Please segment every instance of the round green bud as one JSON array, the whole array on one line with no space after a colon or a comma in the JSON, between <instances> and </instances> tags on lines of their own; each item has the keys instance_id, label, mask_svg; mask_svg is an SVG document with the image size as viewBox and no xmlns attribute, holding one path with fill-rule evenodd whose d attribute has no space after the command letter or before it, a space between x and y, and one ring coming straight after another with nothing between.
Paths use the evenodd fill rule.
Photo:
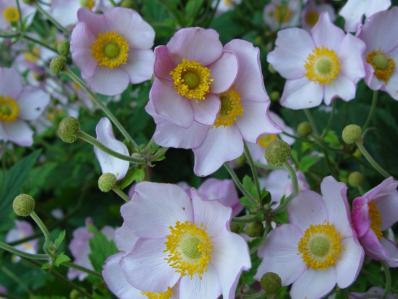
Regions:
<instances>
[{"instance_id":1,"label":"round green bud","mask_svg":"<svg viewBox=\"0 0 398 299\"><path fill-rule=\"evenodd\" d=\"M111 173L105 173L100 176L98 180L98 185L99 189L103 192L110 192L114 187L116 185L117 179L115 175Z\"/></svg>"},{"instance_id":2,"label":"round green bud","mask_svg":"<svg viewBox=\"0 0 398 299\"><path fill-rule=\"evenodd\" d=\"M59 42L57 46L57 50L60 55L67 57L69 55L70 45L69 41L65 40Z\"/></svg>"},{"instance_id":3,"label":"round green bud","mask_svg":"<svg viewBox=\"0 0 398 299\"><path fill-rule=\"evenodd\" d=\"M277 73L276 72L276 71L272 65L270 64L268 64L268 69L271 74Z\"/></svg>"},{"instance_id":4,"label":"round green bud","mask_svg":"<svg viewBox=\"0 0 398 299\"><path fill-rule=\"evenodd\" d=\"M248 236L253 238L262 236L264 232L264 227L262 223L260 222L254 222L246 225L244 231Z\"/></svg>"},{"instance_id":5,"label":"round green bud","mask_svg":"<svg viewBox=\"0 0 398 299\"><path fill-rule=\"evenodd\" d=\"M280 98L280 92L278 91L272 91L270 94L270 99L275 102L277 102Z\"/></svg>"},{"instance_id":6,"label":"round green bud","mask_svg":"<svg viewBox=\"0 0 398 299\"><path fill-rule=\"evenodd\" d=\"M306 121L304 121L299 124L297 128L297 133L299 137L306 137L312 133L312 127L310 123Z\"/></svg>"},{"instance_id":7,"label":"round green bud","mask_svg":"<svg viewBox=\"0 0 398 299\"><path fill-rule=\"evenodd\" d=\"M364 177L361 172L355 171L351 173L350 173L348 177L348 184L352 187L357 187L361 186L364 180Z\"/></svg>"},{"instance_id":8,"label":"round green bud","mask_svg":"<svg viewBox=\"0 0 398 299\"><path fill-rule=\"evenodd\" d=\"M16 197L15 198L13 202L13 208L16 215L23 217L27 217L34 211L35 207L35 201L32 196L25 194L21 194Z\"/></svg>"},{"instance_id":9,"label":"round green bud","mask_svg":"<svg viewBox=\"0 0 398 299\"><path fill-rule=\"evenodd\" d=\"M74 289L70 292L69 298L72 299L83 299L83 298L79 292L80 291L78 291Z\"/></svg>"},{"instance_id":10,"label":"round green bud","mask_svg":"<svg viewBox=\"0 0 398 299\"><path fill-rule=\"evenodd\" d=\"M66 63L67 61L65 57L63 56L57 56L52 59L50 63L50 69L53 74L57 76L58 75L65 69Z\"/></svg>"},{"instance_id":11,"label":"round green bud","mask_svg":"<svg viewBox=\"0 0 398 299\"><path fill-rule=\"evenodd\" d=\"M63 142L68 143L75 143L78 138L78 137L80 130L80 125L79 121L75 118L71 117L65 117L60 123L58 127L57 133L59 137Z\"/></svg>"},{"instance_id":12,"label":"round green bud","mask_svg":"<svg viewBox=\"0 0 398 299\"><path fill-rule=\"evenodd\" d=\"M361 127L355 124L350 124L345 127L342 132L342 137L343 141L347 144L353 144L361 140L362 132L362 131Z\"/></svg>"},{"instance_id":13,"label":"round green bud","mask_svg":"<svg viewBox=\"0 0 398 299\"><path fill-rule=\"evenodd\" d=\"M358 159L361 158L362 154L360 150L358 149L356 149L353 154L354 157Z\"/></svg>"},{"instance_id":14,"label":"round green bud","mask_svg":"<svg viewBox=\"0 0 398 299\"><path fill-rule=\"evenodd\" d=\"M236 223L232 222L230 226L230 230L235 233L239 233L241 232L242 226L238 223Z\"/></svg>"},{"instance_id":15,"label":"round green bud","mask_svg":"<svg viewBox=\"0 0 398 299\"><path fill-rule=\"evenodd\" d=\"M135 5L133 0L123 0L120 5L121 7L130 8L135 8Z\"/></svg>"},{"instance_id":16,"label":"round green bud","mask_svg":"<svg viewBox=\"0 0 398 299\"><path fill-rule=\"evenodd\" d=\"M270 165L273 166L279 167L281 166L289 160L291 154L291 150L289 144L279 139L275 139L277 140L272 141L268 147L265 153L265 157Z\"/></svg>"},{"instance_id":17,"label":"round green bud","mask_svg":"<svg viewBox=\"0 0 398 299\"><path fill-rule=\"evenodd\" d=\"M266 272L268 273L264 274L260 281L260 284L264 291L267 296L271 296L276 295L281 288L282 287L282 283L281 279L279 275L273 272Z\"/></svg>"}]
</instances>

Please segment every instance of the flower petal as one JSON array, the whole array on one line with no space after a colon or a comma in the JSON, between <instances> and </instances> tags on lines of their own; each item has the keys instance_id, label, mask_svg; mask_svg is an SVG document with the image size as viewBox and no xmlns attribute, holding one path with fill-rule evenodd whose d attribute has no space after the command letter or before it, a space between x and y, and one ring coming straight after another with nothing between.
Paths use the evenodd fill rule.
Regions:
<instances>
[{"instance_id":1,"label":"flower petal","mask_svg":"<svg viewBox=\"0 0 398 299\"><path fill-rule=\"evenodd\" d=\"M21 146L23 146L27 147L32 145L33 143L33 132L32 130L25 121L19 120L15 120L17 121L7 123L3 123L3 128L5 133L6 133L8 140L9 140Z\"/></svg>"},{"instance_id":2,"label":"flower petal","mask_svg":"<svg viewBox=\"0 0 398 299\"><path fill-rule=\"evenodd\" d=\"M139 238L134 235L134 231L125 223L123 223L121 227L115 230L115 235L114 239L117 246L120 251L129 252L131 252L133 249Z\"/></svg>"},{"instance_id":3,"label":"flower petal","mask_svg":"<svg viewBox=\"0 0 398 299\"><path fill-rule=\"evenodd\" d=\"M25 120L34 120L38 118L42 113L48 104L50 100L49 94L40 89L36 88L26 88L19 97L18 102L20 110L20 114L19 117Z\"/></svg>"},{"instance_id":4,"label":"flower petal","mask_svg":"<svg viewBox=\"0 0 398 299\"><path fill-rule=\"evenodd\" d=\"M335 25L333 23L330 19L329 14L325 12L321 14L317 23L311 30L312 36L315 43L316 47L325 47L332 50L338 50L345 36L344 31Z\"/></svg>"},{"instance_id":5,"label":"flower petal","mask_svg":"<svg viewBox=\"0 0 398 299\"><path fill-rule=\"evenodd\" d=\"M108 31L108 25L103 14L96 14L87 9L83 8L82 8L78 11L77 15L79 22L84 22L87 26L89 31L94 35L96 35L102 32L104 32Z\"/></svg>"},{"instance_id":6,"label":"flower petal","mask_svg":"<svg viewBox=\"0 0 398 299\"><path fill-rule=\"evenodd\" d=\"M127 64L121 67L127 72L129 76L130 82L136 84L141 83L145 81L150 80L153 74L154 62L155 58L154 54L152 50L146 50L134 49L131 54L129 54L128 60Z\"/></svg>"},{"instance_id":7,"label":"flower petal","mask_svg":"<svg viewBox=\"0 0 398 299\"><path fill-rule=\"evenodd\" d=\"M227 91L231 87L235 80L237 76L238 72L238 60L235 54L231 52L224 52L222 56L211 66L211 74L214 80L211 87L211 92L216 93L221 93Z\"/></svg>"},{"instance_id":8,"label":"flower petal","mask_svg":"<svg viewBox=\"0 0 398 299\"><path fill-rule=\"evenodd\" d=\"M363 264L365 254L363 249L356 238L349 237L343 241L344 249L342 255L340 259L336 265L337 283L340 288L346 288L354 282L358 276Z\"/></svg>"},{"instance_id":9,"label":"flower petal","mask_svg":"<svg viewBox=\"0 0 398 299\"><path fill-rule=\"evenodd\" d=\"M347 34L344 38L340 46L338 53L341 64L341 72L355 83L356 83L365 76L365 69L363 57L366 47L365 43L358 38L351 35Z\"/></svg>"},{"instance_id":10,"label":"flower petal","mask_svg":"<svg viewBox=\"0 0 398 299\"><path fill-rule=\"evenodd\" d=\"M397 245L393 242L385 238L381 238L380 241L384 249L386 257L385 260L390 267L398 267L398 249Z\"/></svg>"},{"instance_id":11,"label":"flower petal","mask_svg":"<svg viewBox=\"0 0 398 299\"><path fill-rule=\"evenodd\" d=\"M167 46L157 46L154 51L155 55L155 64L154 68L155 76L156 76L160 79L169 79L170 81L170 73L175 67L176 66L172 60L169 53Z\"/></svg>"},{"instance_id":12,"label":"flower petal","mask_svg":"<svg viewBox=\"0 0 398 299\"><path fill-rule=\"evenodd\" d=\"M14 99L17 99L22 90L22 82L21 77L14 68L6 68L0 67L0 95L3 96L8 96Z\"/></svg>"},{"instance_id":13,"label":"flower petal","mask_svg":"<svg viewBox=\"0 0 398 299\"><path fill-rule=\"evenodd\" d=\"M282 106L292 109L303 109L308 108L315 107L321 104L323 97L323 89L321 85L310 81L306 78L300 78L302 79L291 80L287 80L285 84L282 96L280 101Z\"/></svg>"},{"instance_id":14,"label":"flower petal","mask_svg":"<svg viewBox=\"0 0 398 299\"><path fill-rule=\"evenodd\" d=\"M129 76L126 71L120 68L110 69L98 67L95 71L92 77L84 78L91 88L95 91L104 95L112 96L121 94L128 86L129 82Z\"/></svg>"},{"instance_id":15,"label":"flower petal","mask_svg":"<svg viewBox=\"0 0 398 299\"><path fill-rule=\"evenodd\" d=\"M330 84L326 85L325 86L325 91L324 100L326 105L330 105L335 97L339 97L345 101L349 101L354 99L355 98L356 88L356 84L355 84L347 77L343 75L340 75L335 81Z\"/></svg>"},{"instance_id":16,"label":"flower petal","mask_svg":"<svg viewBox=\"0 0 398 299\"><path fill-rule=\"evenodd\" d=\"M330 292L334 287L336 283L336 273L335 268L330 268L326 270L319 271L308 269L295 281L291 289L290 294L293 299L304 299L302 298L311 299L317 299L322 298Z\"/></svg>"},{"instance_id":17,"label":"flower petal","mask_svg":"<svg viewBox=\"0 0 398 299\"><path fill-rule=\"evenodd\" d=\"M213 125L216 119L216 118L221 106L221 103L219 97L215 95L211 94L209 95L208 95L206 99L202 101L192 101L192 106L194 115L194 119L199 123L203 124L204 125Z\"/></svg>"}]
</instances>

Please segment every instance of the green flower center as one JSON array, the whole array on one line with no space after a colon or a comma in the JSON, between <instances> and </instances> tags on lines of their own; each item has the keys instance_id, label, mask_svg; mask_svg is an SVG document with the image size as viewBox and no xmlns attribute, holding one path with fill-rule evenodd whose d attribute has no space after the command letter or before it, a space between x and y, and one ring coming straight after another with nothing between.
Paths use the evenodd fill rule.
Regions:
<instances>
[{"instance_id":1,"label":"green flower center","mask_svg":"<svg viewBox=\"0 0 398 299\"><path fill-rule=\"evenodd\" d=\"M200 258L202 254L198 246L199 245L201 244L201 240L196 237L187 237L181 241L180 246L181 250L184 255L190 259L196 259Z\"/></svg>"},{"instance_id":2,"label":"green flower center","mask_svg":"<svg viewBox=\"0 0 398 299\"><path fill-rule=\"evenodd\" d=\"M321 236L320 236L313 238L310 242L310 250L312 254L318 257L322 257L326 256L329 252L330 248L330 244L329 240L325 237Z\"/></svg>"}]
</instances>

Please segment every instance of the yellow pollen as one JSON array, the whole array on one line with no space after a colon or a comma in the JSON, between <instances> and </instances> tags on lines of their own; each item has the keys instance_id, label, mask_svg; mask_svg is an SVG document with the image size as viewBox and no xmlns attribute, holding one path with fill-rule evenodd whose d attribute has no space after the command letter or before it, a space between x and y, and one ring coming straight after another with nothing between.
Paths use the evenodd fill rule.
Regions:
<instances>
[{"instance_id":1,"label":"yellow pollen","mask_svg":"<svg viewBox=\"0 0 398 299\"><path fill-rule=\"evenodd\" d=\"M2 97L1 95L0 97L0 121L7 122L14 122L18 117L20 113L20 108L16 100L10 97L6 96Z\"/></svg>"},{"instance_id":2,"label":"yellow pollen","mask_svg":"<svg viewBox=\"0 0 398 299\"><path fill-rule=\"evenodd\" d=\"M344 249L341 235L334 225L327 223L323 224L311 225L305 232L298 244L298 249L305 264L310 268L316 270L324 270L333 266L337 263L341 256Z\"/></svg>"},{"instance_id":3,"label":"yellow pollen","mask_svg":"<svg viewBox=\"0 0 398 299\"><path fill-rule=\"evenodd\" d=\"M19 12L17 8L18 7L10 6L8 7L6 7L3 11L3 17L9 24L14 23L18 22L18 21L20 17Z\"/></svg>"},{"instance_id":4,"label":"yellow pollen","mask_svg":"<svg viewBox=\"0 0 398 299\"><path fill-rule=\"evenodd\" d=\"M306 77L310 80L318 83L324 85L330 84L339 76L341 68L340 64L340 60L335 51L325 48L316 48L307 58L305 65L306 73Z\"/></svg>"},{"instance_id":5,"label":"yellow pollen","mask_svg":"<svg viewBox=\"0 0 398 299\"><path fill-rule=\"evenodd\" d=\"M262 148L267 149L271 143L277 139L278 139L278 136L275 134L263 134L265 135L261 135L257 140L257 144L261 146Z\"/></svg>"},{"instance_id":6,"label":"yellow pollen","mask_svg":"<svg viewBox=\"0 0 398 299\"><path fill-rule=\"evenodd\" d=\"M373 51L368 53L367 58L367 62L372 65L376 78L387 83L393 74L395 70L396 65L394 60L383 52L384 51L380 51L376 50L378 51Z\"/></svg>"},{"instance_id":7,"label":"yellow pollen","mask_svg":"<svg viewBox=\"0 0 398 299\"><path fill-rule=\"evenodd\" d=\"M233 0L224 0L223 2L225 6L229 7L233 5L233 3L234 5Z\"/></svg>"},{"instance_id":8,"label":"yellow pollen","mask_svg":"<svg viewBox=\"0 0 398 299\"><path fill-rule=\"evenodd\" d=\"M202 65L196 61L183 59L182 62L177 65L175 69L170 72L171 77L173 81L175 89L179 95L192 100L204 100L210 89L213 79L211 75L210 69Z\"/></svg>"},{"instance_id":9,"label":"yellow pollen","mask_svg":"<svg viewBox=\"0 0 398 299\"><path fill-rule=\"evenodd\" d=\"M281 4L277 6L276 6L274 10L271 14L271 15L277 22L281 24L288 23L291 19L293 15L293 13L289 8L287 4Z\"/></svg>"},{"instance_id":10,"label":"yellow pollen","mask_svg":"<svg viewBox=\"0 0 398 299\"><path fill-rule=\"evenodd\" d=\"M382 218L381 213L379 209L376 204L377 203L371 202L368 205L368 212L370 219L370 226L372 230L380 241L383 235L382 230Z\"/></svg>"},{"instance_id":11,"label":"yellow pollen","mask_svg":"<svg viewBox=\"0 0 398 299\"><path fill-rule=\"evenodd\" d=\"M313 10L314 11L308 11L305 16L305 22L308 26L312 27L315 26L318 21L319 17L319 13L317 11Z\"/></svg>"},{"instance_id":12,"label":"yellow pollen","mask_svg":"<svg viewBox=\"0 0 398 299\"><path fill-rule=\"evenodd\" d=\"M216 119L214 126L215 127L223 126L226 127L233 125L239 117L243 115L244 111L241 101L240 95L237 91L233 89L229 89L229 90L221 94L220 95L221 107Z\"/></svg>"},{"instance_id":13,"label":"yellow pollen","mask_svg":"<svg viewBox=\"0 0 398 299\"><path fill-rule=\"evenodd\" d=\"M129 51L129 45L126 39L120 34L116 32L108 32L104 33L99 33L96 40L91 46L92 55L96 60L99 66L108 68L112 69L120 66L127 63Z\"/></svg>"},{"instance_id":14,"label":"yellow pollen","mask_svg":"<svg viewBox=\"0 0 398 299\"><path fill-rule=\"evenodd\" d=\"M167 259L167 263L183 276L189 275L192 278L196 273L201 277L205 271L206 273L212 254L212 241L204 228L201 228L190 222L186 221L187 222L177 222L175 226L170 227L170 232L166 239L165 245L166 247L165 251L168 255Z\"/></svg>"},{"instance_id":15,"label":"yellow pollen","mask_svg":"<svg viewBox=\"0 0 398 299\"><path fill-rule=\"evenodd\" d=\"M168 288L168 290L164 292L143 292L141 293L149 299L169 299L171 298L173 294L172 293L172 289L170 288Z\"/></svg>"},{"instance_id":16,"label":"yellow pollen","mask_svg":"<svg viewBox=\"0 0 398 299\"><path fill-rule=\"evenodd\" d=\"M80 1L81 7L82 7L86 8L90 10L92 10L94 8L95 4L96 1L94 0L82 0Z\"/></svg>"},{"instance_id":17,"label":"yellow pollen","mask_svg":"<svg viewBox=\"0 0 398 299\"><path fill-rule=\"evenodd\" d=\"M33 64L34 63L35 63L39 60L41 52L40 48L35 47L30 51L25 52L23 55L23 56L25 60L26 61Z\"/></svg>"}]
</instances>

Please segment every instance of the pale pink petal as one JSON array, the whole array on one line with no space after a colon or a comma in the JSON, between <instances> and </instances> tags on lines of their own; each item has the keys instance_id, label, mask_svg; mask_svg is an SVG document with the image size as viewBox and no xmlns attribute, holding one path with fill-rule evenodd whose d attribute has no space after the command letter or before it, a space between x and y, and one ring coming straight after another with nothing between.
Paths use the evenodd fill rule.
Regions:
<instances>
[{"instance_id":1,"label":"pale pink petal","mask_svg":"<svg viewBox=\"0 0 398 299\"><path fill-rule=\"evenodd\" d=\"M259 249L258 254L262 261L255 276L256 280L260 280L265 273L269 272L273 272L279 275L282 281L283 286L289 285L298 279L303 272L305 271L306 267L299 254L297 247L302 234L299 228L290 224L284 224L271 231L263 245Z\"/></svg>"},{"instance_id":2,"label":"pale pink petal","mask_svg":"<svg viewBox=\"0 0 398 299\"><path fill-rule=\"evenodd\" d=\"M324 87L325 92L324 99L326 105L330 105L331 104L333 99L337 97L342 99L345 101L349 101L354 99L355 98L356 88L356 84L353 82L347 77L343 75L340 75L333 83L329 84Z\"/></svg>"},{"instance_id":3,"label":"pale pink petal","mask_svg":"<svg viewBox=\"0 0 398 299\"><path fill-rule=\"evenodd\" d=\"M306 190L301 192L295 197L291 201L288 206L289 220L290 223L295 225L304 231L311 225L321 224L328 221L328 217L327 210L322 198L319 194L309 190Z\"/></svg>"},{"instance_id":4,"label":"pale pink petal","mask_svg":"<svg viewBox=\"0 0 398 299\"><path fill-rule=\"evenodd\" d=\"M221 103L219 97L215 95L211 94L209 95L208 95L206 99L201 101L192 101L192 106L194 115L194 119L199 123L203 124L204 125L213 125L216 119L216 118L221 106Z\"/></svg>"},{"instance_id":5,"label":"pale pink petal","mask_svg":"<svg viewBox=\"0 0 398 299\"><path fill-rule=\"evenodd\" d=\"M114 239L117 246L120 251L128 252L132 251L138 239L139 238L134 235L134 231L125 223L123 223L122 226L115 230L115 235Z\"/></svg>"},{"instance_id":6,"label":"pale pink petal","mask_svg":"<svg viewBox=\"0 0 398 299\"><path fill-rule=\"evenodd\" d=\"M342 41L339 49L338 54L340 61L342 75L345 75L355 83L356 83L365 76L365 69L363 56L365 51L366 47L365 43L358 38L351 35L347 34Z\"/></svg>"},{"instance_id":7,"label":"pale pink petal","mask_svg":"<svg viewBox=\"0 0 398 299\"><path fill-rule=\"evenodd\" d=\"M214 172L222 166L226 162L231 161L239 157L243 152L243 142L242 137L238 129L233 126L229 127L221 127L209 129L206 139L203 142L199 147L194 149L195 160L194 171L197 176L205 176Z\"/></svg>"},{"instance_id":8,"label":"pale pink petal","mask_svg":"<svg viewBox=\"0 0 398 299\"><path fill-rule=\"evenodd\" d=\"M170 79L170 73L175 67L176 66L170 57L169 52L167 46L157 46L154 51L155 55L155 62L154 71L156 76L160 79Z\"/></svg>"},{"instance_id":9,"label":"pale pink petal","mask_svg":"<svg viewBox=\"0 0 398 299\"><path fill-rule=\"evenodd\" d=\"M26 120L34 120L38 118L42 113L48 104L50 100L49 94L40 89L36 88L26 88L22 93L18 99L18 104L20 109L20 113L19 118Z\"/></svg>"},{"instance_id":10,"label":"pale pink petal","mask_svg":"<svg viewBox=\"0 0 398 299\"><path fill-rule=\"evenodd\" d=\"M385 87L386 90L393 99L398 100L398 72L396 72L390 79ZM394 60L396 61L396 65L398 65L398 60Z\"/></svg>"},{"instance_id":11,"label":"pale pink petal","mask_svg":"<svg viewBox=\"0 0 398 299\"><path fill-rule=\"evenodd\" d=\"M122 142L116 139L113 132L111 122L106 118L102 118L97 125L96 128L97 139L98 141L114 151L124 155L129 156L129 153L126 145ZM94 147L94 151L99 162L101 167L102 173L111 173L115 175L118 180L121 180L126 174L129 168L129 162L112 156L108 154L96 147Z\"/></svg>"},{"instance_id":12,"label":"pale pink petal","mask_svg":"<svg viewBox=\"0 0 398 299\"><path fill-rule=\"evenodd\" d=\"M136 84L141 83L145 81L150 80L153 74L154 62L155 58L154 54L152 50L147 50L133 49L129 55L127 64L123 65L121 68L125 70L128 74L131 83Z\"/></svg>"},{"instance_id":13,"label":"pale pink petal","mask_svg":"<svg viewBox=\"0 0 398 299\"><path fill-rule=\"evenodd\" d=\"M84 22L87 26L89 31L95 36L100 33L103 32L109 31L109 28L107 23L103 14L96 14L84 8L80 8L77 14L77 15L79 22Z\"/></svg>"},{"instance_id":14,"label":"pale pink petal","mask_svg":"<svg viewBox=\"0 0 398 299\"><path fill-rule=\"evenodd\" d=\"M98 67L92 77L86 78L85 79L89 85L94 91L105 95L112 96L120 94L128 87L129 81L129 77L126 71L119 68L112 69L102 68Z\"/></svg>"},{"instance_id":15,"label":"pale pink petal","mask_svg":"<svg viewBox=\"0 0 398 299\"><path fill-rule=\"evenodd\" d=\"M178 30L170 40L167 45L170 55L173 59L174 62L179 63L181 59L194 60L206 66L216 61L221 56L223 47L219 39L219 35L214 29L205 29L196 27L194 28L185 28Z\"/></svg>"},{"instance_id":16,"label":"pale pink petal","mask_svg":"<svg viewBox=\"0 0 398 299\"><path fill-rule=\"evenodd\" d=\"M386 257L385 260L390 267L398 267L398 249L397 245L393 242L385 238L381 238L380 241L384 249Z\"/></svg>"},{"instance_id":17,"label":"pale pink petal","mask_svg":"<svg viewBox=\"0 0 398 299\"><path fill-rule=\"evenodd\" d=\"M218 298L221 294L221 288L215 268L210 264L207 270L200 278L197 274L191 278L189 276L185 276L181 279L179 289L179 294L180 298L198 299L211 298Z\"/></svg>"},{"instance_id":18,"label":"pale pink petal","mask_svg":"<svg viewBox=\"0 0 398 299\"><path fill-rule=\"evenodd\" d=\"M167 254L165 251L165 239L149 239L147 240L140 240L136 245L133 251L122 259L120 263L122 269L128 282L135 287L143 291L158 292L164 292L170 287L174 287L180 276L167 262Z\"/></svg>"},{"instance_id":19,"label":"pale pink petal","mask_svg":"<svg viewBox=\"0 0 398 299\"><path fill-rule=\"evenodd\" d=\"M251 265L249 250L248 246L242 237L236 234L226 231L214 239L214 247L212 264L213 264L217 272L218 279L221 285L223 299L234 299L237 285L242 271L250 269Z\"/></svg>"},{"instance_id":20,"label":"pale pink petal","mask_svg":"<svg viewBox=\"0 0 398 299\"><path fill-rule=\"evenodd\" d=\"M151 238L156 238L165 237L169 232L169 227L175 225L177 221L183 222L193 220L192 207L190 199L184 190L176 185L145 182L136 185L132 199L121 207L121 213L128 227L133 230L137 236Z\"/></svg>"},{"instance_id":21,"label":"pale pink petal","mask_svg":"<svg viewBox=\"0 0 398 299\"><path fill-rule=\"evenodd\" d=\"M310 81L306 78L302 78L295 80L290 80L286 81L281 99L280 101L282 106L292 109L302 109L314 107L318 106L322 103L323 95L323 90L322 86L316 83Z\"/></svg>"},{"instance_id":22,"label":"pale pink petal","mask_svg":"<svg viewBox=\"0 0 398 299\"><path fill-rule=\"evenodd\" d=\"M314 43L310 35L305 30L297 28L290 28L279 31L276 40L276 49L268 54L267 60L285 79L297 79L303 77L305 74L305 63L308 57L314 49Z\"/></svg>"},{"instance_id":23,"label":"pale pink petal","mask_svg":"<svg viewBox=\"0 0 398 299\"><path fill-rule=\"evenodd\" d=\"M211 66L211 74L214 80L211 87L211 92L216 93L221 93L227 91L233 84L238 73L238 60L236 56L233 52L224 52L222 56Z\"/></svg>"},{"instance_id":24,"label":"pale pink petal","mask_svg":"<svg viewBox=\"0 0 398 299\"><path fill-rule=\"evenodd\" d=\"M0 67L0 95L3 96L8 96L14 99L17 99L22 90L22 82L21 77L14 68L6 68Z\"/></svg>"},{"instance_id":25,"label":"pale pink petal","mask_svg":"<svg viewBox=\"0 0 398 299\"><path fill-rule=\"evenodd\" d=\"M392 191L390 195L385 196L375 201L376 204L381 213L382 217L382 230L386 230L389 228L398 221L398 191L394 190L396 191Z\"/></svg>"},{"instance_id":26,"label":"pale pink petal","mask_svg":"<svg viewBox=\"0 0 398 299\"><path fill-rule=\"evenodd\" d=\"M27 123L21 120L17 120L13 122L3 122L3 129L7 136L7 139L21 146L31 146L33 143L33 132L31 128L29 127Z\"/></svg>"},{"instance_id":27,"label":"pale pink petal","mask_svg":"<svg viewBox=\"0 0 398 299\"><path fill-rule=\"evenodd\" d=\"M310 269L307 269L294 283L291 289L290 294L293 299L317 299L322 298L328 294L334 287L336 283L336 271L333 267L322 271L318 271Z\"/></svg>"},{"instance_id":28,"label":"pale pink petal","mask_svg":"<svg viewBox=\"0 0 398 299\"><path fill-rule=\"evenodd\" d=\"M316 47L325 47L334 50L339 49L340 46L345 36L344 31L332 23L328 14L326 13L322 13L319 18L318 23L313 27L311 31L313 39L315 43Z\"/></svg>"},{"instance_id":29,"label":"pale pink petal","mask_svg":"<svg viewBox=\"0 0 398 299\"><path fill-rule=\"evenodd\" d=\"M97 68L97 62L92 55L92 54L91 50L79 50L73 51L73 48L72 51L72 55L74 63L78 66L82 74L82 77L87 78L92 77L94 74Z\"/></svg>"},{"instance_id":30,"label":"pale pink petal","mask_svg":"<svg viewBox=\"0 0 398 299\"><path fill-rule=\"evenodd\" d=\"M354 282L358 276L363 264L364 258L364 251L362 247L356 238L349 237L349 238L343 240L343 244L344 248L343 252L339 260L336 265L337 283L340 288L346 288Z\"/></svg>"}]
</instances>

